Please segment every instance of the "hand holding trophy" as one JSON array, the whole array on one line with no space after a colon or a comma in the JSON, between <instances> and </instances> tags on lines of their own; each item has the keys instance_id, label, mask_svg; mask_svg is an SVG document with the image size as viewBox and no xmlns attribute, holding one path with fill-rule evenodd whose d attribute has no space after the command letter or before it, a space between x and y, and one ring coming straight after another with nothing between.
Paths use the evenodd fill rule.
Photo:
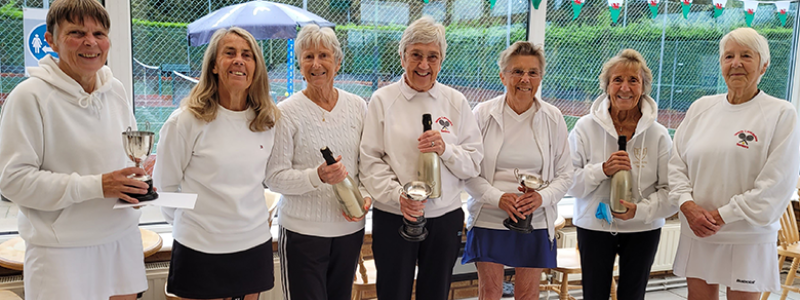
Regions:
<instances>
[{"instance_id":1,"label":"hand holding trophy","mask_svg":"<svg viewBox=\"0 0 800 300\"><path fill-rule=\"evenodd\" d=\"M413 222L403 217L404 226L403 224L399 229L400 234L406 241L417 242L422 241L428 236L428 231L425 227L426 221L424 215L416 216L417 220ZM400 191L404 198L414 201L424 201L430 197L432 190L430 185L422 181L412 181L405 184Z\"/></svg>"},{"instance_id":2,"label":"hand holding trophy","mask_svg":"<svg viewBox=\"0 0 800 300\"><path fill-rule=\"evenodd\" d=\"M155 133L148 131L133 131L130 126L126 131L122 133L124 150L130 159L135 163L136 167L140 167L144 161L151 153L154 142ZM147 194L125 194L140 201L148 201L157 199L158 195L153 188L153 180L148 174L138 175L132 174L129 178L142 181L148 184L148 190Z\"/></svg>"},{"instance_id":3,"label":"hand holding trophy","mask_svg":"<svg viewBox=\"0 0 800 300\"><path fill-rule=\"evenodd\" d=\"M542 180L539 176L528 174L520 174L519 169L515 169L514 173L520 185L524 188L526 193L530 189L537 191L539 191L547 187L549 183ZM505 219L503 223L506 228L523 233L529 233L533 231L533 227L531 225L531 219L533 212L529 213L531 214L526 215L524 219L520 219L515 222L509 218Z\"/></svg>"}]
</instances>

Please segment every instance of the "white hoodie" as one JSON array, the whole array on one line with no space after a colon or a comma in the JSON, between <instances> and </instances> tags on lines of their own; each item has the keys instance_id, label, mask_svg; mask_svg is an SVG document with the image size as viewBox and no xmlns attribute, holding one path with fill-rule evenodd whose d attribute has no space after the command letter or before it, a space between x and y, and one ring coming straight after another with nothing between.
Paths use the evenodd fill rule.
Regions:
<instances>
[{"instance_id":1,"label":"white hoodie","mask_svg":"<svg viewBox=\"0 0 800 300\"><path fill-rule=\"evenodd\" d=\"M761 91L752 100L735 106L728 102L725 94L703 97L693 103L675 134L675 143L669 167L670 198L679 205L691 200L708 211L718 210L724 224L716 234L701 239L708 243L731 244L746 244L775 243L780 226L778 221L785 210L794 192L800 166L800 132L797 121L797 114L790 102L773 97ZM698 239L690 229L685 218L681 213L681 235Z\"/></svg>"},{"instance_id":2,"label":"white hoodie","mask_svg":"<svg viewBox=\"0 0 800 300\"><path fill-rule=\"evenodd\" d=\"M39 62L39 67L28 68L31 77L18 85L10 94L2 110L0 121L0 187L3 195L19 205L21 214L17 217L20 234L29 244L52 247L81 247L102 244L114 241L136 229L141 212L134 209L112 209L117 198L103 198L102 174L118 170L130 165L122 146L122 133L129 127L136 130L136 123L122 84L114 78L109 68L104 66L97 73L96 91L87 94L78 82L69 77L59 68L57 59L47 56Z\"/></svg>"},{"instance_id":3,"label":"white hoodie","mask_svg":"<svg viewBox=\"0 0 800 300\"><path fill-rule=\"evenodd\" d=\"M600 201L610 204L610 178L603 173L602 165L612 153L618 151L618 136L609 112L610 101L605 93L597 98L592 105L590 114L579 119L569 136L570 147L572 152L572 163L575 168L574 179L570 194L576 197L572 223L581 228L598 231L638 232L657 229L663 226L665 222L664 218L673 215L678 209L676 204L668 200L668 164L672 143L667 130L664 126L656 122L657 105L651 97L645 96L640 100L642 116L637 125L633 137L628 139L626 148L631 161L632 193L634 199L639 200L634 218L629 220L613 219L613 226L609 226L605 221L594 217Z\"/></svg>"}]
</instances>

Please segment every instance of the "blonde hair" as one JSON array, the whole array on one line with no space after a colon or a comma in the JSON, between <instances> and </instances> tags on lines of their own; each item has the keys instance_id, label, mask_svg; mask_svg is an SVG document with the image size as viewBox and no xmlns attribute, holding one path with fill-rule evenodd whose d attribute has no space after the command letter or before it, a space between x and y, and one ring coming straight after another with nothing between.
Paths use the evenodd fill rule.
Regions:
<instances>
[{"instance_id":1,"label":"blonde hair","mask_svg":"<svg viewBox=\"0 0 800 300\"><path fill-rule=\"evenodd\" d=\"M500 53L497 63L501 71L504 71L507 67L512 57L519 56L533 56L539 59L540 74L545 75L545 57L543 47L542 45L534 45L533 43L526 41L517 41L506 49Z\"/></svg>"},{"instance_id":2,"label":"blonde hair","mask_svg":"<svg viewBox=\"0 0 800 300\"><path fill-rule=\"evenodd\" d=\"M620 64L630 67L635 67L639 69L642 77L643 96L649 96L652 90L652 83L653 77L651 69L647 65L645 60L639 52L633 49L624 49L615 56L608 60L603 66L601 74L599 76L600 89L607 94L607 90L611 75L610 72L614 67Z\"/></svg>"},{"instance_id":3,"label":"blonde hair","mask_svg":"<svg viewBox=\"0 0 800 300\"><path fill-rule=\"evenodd\" d=\"M323 47L331 50L337 63L341 63L344 55L337 37L332 29L327 27L321 28L315 24L310 24L302 27L295 41L295 53L299 62L303 60L302 52L310 48L316 48Z\"/></svg>"},{"instance_id":4,"label":"blonde hair","mask_svg":"<svg viewBox=\"0 0 800 300\"><path fill-rule=\"evenodd\" d=\"M441 53L441 57L440 61L443 61L445 57L447 47L447 43L445 37L445 29L443 25L439 23L429 16L423 16L423 17L411 23L403 32L398 48L401 59L404 58L406 48L413 44L423 44L434 43L438 44Z\"/></svg>"},{"instance_id":5,"label":"blonde hair","mask_svg":"<svg viewBox=\"0 0 800 300\"><path fill-rule=\"evenodd\" d=\"M254 56L255 64L255 73L247 95L247 105L255 111L255 117L249 125L250 130L255 132L264 131L273 127L280 116L280 112L269 94L270 89L268 76L262 51L255 39L250 33L240 27L231 27L227 29L219 29L213 35L204 55L201 74L198 84L193 87L188 97L182 100L181 106L193 113L196 118L208 122L213 121L216 117L219 98L218 75L213 73L216 61L218 48L222 39L229 34L234 34L247 41Z\"/></svg>"},{"instance_id":6,"label":"blonde hair","mask_svg":"<svg viewBox=\"0 0 800 300\"><path fill-rule=\"evenodd\" d=\"M67 21L76 24L83 24L85 18L92 18L107 30L110 30L110 18L105 8L97 0L55 0L49 9L46 18L46 30L55 37L57 27L62 22Z\"/></svg>"}]
</instances>

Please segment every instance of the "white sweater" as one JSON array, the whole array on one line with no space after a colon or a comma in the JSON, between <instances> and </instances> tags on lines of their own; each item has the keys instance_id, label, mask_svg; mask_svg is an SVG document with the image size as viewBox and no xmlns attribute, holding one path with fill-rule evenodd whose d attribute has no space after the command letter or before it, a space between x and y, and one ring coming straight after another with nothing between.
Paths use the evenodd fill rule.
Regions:
<instances>
[{"instance_id":1,"label":"white sweater","mask_svg":"<svg viewBox=\"0 0 800 300\"><path fill-rule=\"evenodd\" d=\"M267 164L273 147L274 130L268 129L262 132L254 132L249 129L250 121L256 116L252 108L241 112L231 111L219 106L215 120L208 122L198 119L190 112L181 108L174 111L161 129L154 174L154 184L160 191L192 193L199 194L194 209L161 208L166 220L173 225L173 235L175 239L189 248L206 253L229 253L242 251L264 243L270 239L269 215L262 184L265 178Z\"/></svg>"},{"instance_id":2,"label":"white sweater","mask_svg":"<svg viewBox=\"0 0 800 300\"><path fill-rule=\"evenodd\" d=\"M788 204L795 187L800 169L800 132L798 128L796 111L788 101L778 99L760 91L753 99L742 104L732 105L726 99L726 94L703 97L693 103L675 134L675 143L669 165L670 198L680 205L690 200L709 211L717 210L725 223L717 233L701 239L707 243L742 244L775 243L780 226L778 221ZM682 235L700 239L694 235L681 213Z\"/></svg>"},{"instance_id":3,"label":"white sweater","mask_svg":"<svg viewBox=\"0 0 800 300\"><path fill-rule=\"evenodd\" d=\"M32 77L18 85L11 93L2 109L0 127L0 191L20 207L18 222L20 235L30 244L51 247L82 247L113 242L137 228L140 212L134 209L112 209L117 198L103 198L102 174L132 166L123 149L121 134L129 127L136 129L136 123L122 84L114 78L108 66L97 71L96 90L90 94L58 67L57 59L47 56L39 61L40 67L27 68Z\"/></svg>"},{"instance_id":4,"label":"white sweater","mask_svg":"<svg viewBox=\"0 0 800 300\"><path fill-rule=\"evenodd\" d=\"M570 192L576 199L573 211L573 224L581 228L600 231L639 232L661 228L665 222L664 218L673 215L678 209L675 203L668 200L669 187L668 182L668 164L672 143L667 130L664 126L656 122L657 106L654 100L647 95L640 100L642 116L636 127L634 135L628 139L626 148L631 161L632 195L637 202L637 209L634 218L629 220L613 219L614 225L610 227L604 220L596 219L595 214L600 201L610 205L610 177L606 176L602 169L602 165L612 153L618 151L618 136L609 112L609 100L605 94L595 100L589 114L579 119L569 137L572 154L572 163L575 168L574 182Z\"/></svg>"},{"instance_id":5,"label":"white sweater","mask_svg":"<svg viewBox=\"0 0 800 300\"><path fill-rule=\"evenodd\" d=\"M431 90L424 92L417 92L407 85L403 77L399 81L378 90L373 94L369 105L361 142L361 181L375 199L374 208L401 216L399 203L401 185L417 179L417 164L420 153L417 139L423 133L422 114L430 113L433 121L432 130L439 130L445 143L445 150L441 156L441 178L442 197L429 200L425 205L425 217L431 218L438 217L461 207L460 193L463 189L465 180L479 175L483 149L481 141L481 133L470 107L463 94L443 84L436 82Z\"/></svg>"},{"instance_id":6,"label":"white sweater","mask_svg":"<svg viewBox=\"0 0 800 300\"><path fill-rule=\"evenodd\" d=\"M335 107L330 112L325 111L302 93L297 93L281 102L279 106L283 116L276 126L276 139L272 157L268 166L267 184L271 190L282 194L278 209L280 225L291 231L307 235L330 237L342 236L356 232L364 228L365 221L349 222L344 218L332 185L322 183L316 170L324 161L320 149L327 146L331 150L334 157L342 156L342 162L351 177L358 184L358 169L359 147L364 118L366 114L366 102L359 96L337 89L339 96ZM362 196L369 197L368 193L362 188Z\"/></svg>"},{"instance_id":7,"label":"white sweater","mask_svg":"<svg viewBox=\"0 0 800 300\"><path fill-rule=\"evenodd\" d=\"M561 111L549 103L538 101L539 108L532 118L530 136L538 146L538 150L543 158L541 175L543 180L550 182L549 186L539 192L542 198L542 208L544 209L549 238L552 242L555 237L554 225L558 216L557 207L558 202L563 198L572 182L572 167L569 161L570 156L567 141L567 128ZM500 151L504 145L513 145L512 141L504 141L503 113L506 94L500 96L480 104L474 110L474 114L477 119L482 134L485 151L485 156L481 164L481 176L468 179L466 188L471 197L468 201L468 207L470 214L468 220L468 227L481 226L478 222L478 217L485 206L498 207L503 192L493 186L495 182L494 176Z\"/></svg>"}]
</instances>

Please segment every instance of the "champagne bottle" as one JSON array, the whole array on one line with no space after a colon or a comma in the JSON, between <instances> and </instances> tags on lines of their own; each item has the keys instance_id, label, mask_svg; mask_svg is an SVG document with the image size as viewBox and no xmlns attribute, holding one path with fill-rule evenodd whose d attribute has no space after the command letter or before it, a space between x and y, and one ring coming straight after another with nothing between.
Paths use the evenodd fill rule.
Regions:
<instances>
[{"instance_id":1,"label":"champagne bottle","mask_svg":"<svg viewBox=\"0 0 800 300\"><path fill-rule=\"evenodd\" d=\"M611 177L610 207L611 211L617 213L625 213L628 209L619 202L620 199L624 200L628 202L632 202L632 180L630 170L619 170ZM627 144L626 136L619 136L618 145L620 151L626 151L626 142Z\"/></svg>"},{"instance_id":2,"label":"champagne bottle","mask_svg":"<svg viewBox=\"0 0 800 300\"><path fill-rule=\"evenodd\" d=\"M418 175L418 180L428 183L431 187L432 192L429 197L430 199L439 198L441 197L441 176L439 155L435 152L430 152L426 153L422 153L419 158L417 171ZM423 132L425 132L432 129L432 119L430 114L423 114L422 120L423 126Z\"/></svg>"},{"instance_id":3,"label":"champagne bottle","mask_svg":"<svg viewBox=\"0 0 800 300\"><path fill-rule=\"evenodd\" d=\"M340 182L332 185L337 198L345 214L351 218L359 218L363 216L367 213L364 209L365 202L354 180L348 175L342 182ZM326 146L320 150L328 166L337 163L333 156L331 150Z\"/></svg>"}]
</instances>

